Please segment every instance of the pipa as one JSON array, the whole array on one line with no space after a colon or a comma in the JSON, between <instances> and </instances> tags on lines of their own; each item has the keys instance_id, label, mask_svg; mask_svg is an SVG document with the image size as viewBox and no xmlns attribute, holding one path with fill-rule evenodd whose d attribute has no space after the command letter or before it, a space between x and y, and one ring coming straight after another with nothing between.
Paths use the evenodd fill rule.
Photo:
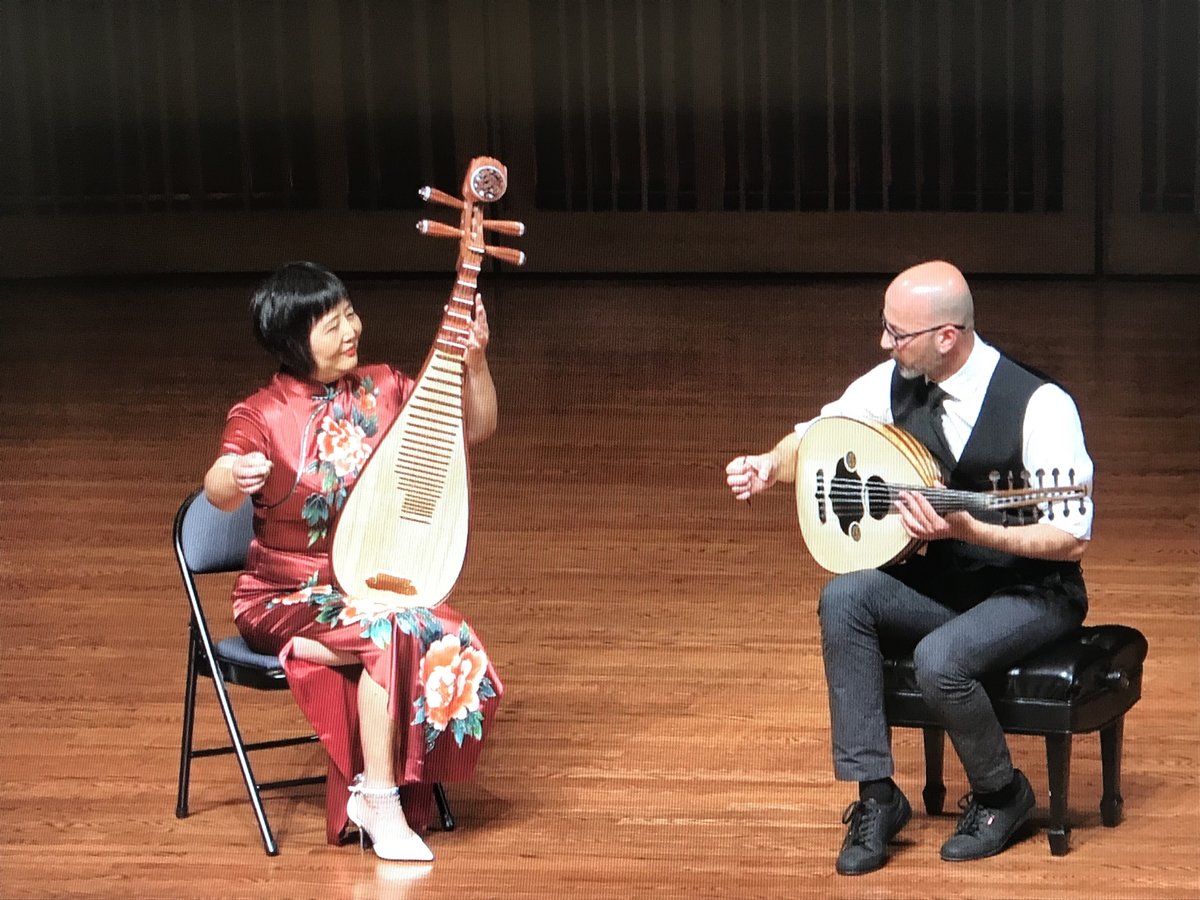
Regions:
<instances>
[{"instance_id":1,"label":"pipa","mask_svg":"<svg viewBox=\"0 0 1200 900\"><path fill-rule=\"evenodd\" d=\"M416 379L415 388L389 429L385 432L350 491L334 529L331 551L333 578L343 593L361 600L395 606L436 606L447 597L459 577L466 553L469 524L469 476L464 417L465 343L474 317L478 279L484 255L517 265L524 264L524 254L514 249L486 245L484 231L520 236L525 231L521 222L484 220L480 204L497 201L506 192L507 168L491 157L473 158L464 177L461 200L428 186L420 191L422 199L461 210L459 227L423 219L416 225L421 234L459 239L455 282L432 347Z\"/></svg>"}]
</instances>

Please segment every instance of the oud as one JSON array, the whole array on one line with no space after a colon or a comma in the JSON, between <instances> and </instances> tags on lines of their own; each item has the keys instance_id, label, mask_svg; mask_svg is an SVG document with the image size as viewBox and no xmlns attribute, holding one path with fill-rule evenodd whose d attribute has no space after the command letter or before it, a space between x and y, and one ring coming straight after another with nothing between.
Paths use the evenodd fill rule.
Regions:
<instances>
[{"instance_id":1,"label":"oud","mask_svg":"<svg viewBox=\"0 0 1200 900\"><path fill-rule=\"evenodd\" d=\"M1072 483L1019 487L980 492L947 489L938 485L940 470L935 458L912 436L897 426L859 421L843 417L818 418L803 435L798 448L795 486L798 517L803 540L817 564L836 574L899 563L925 543L907 535L895 508L900 492L913 491L924 495L939 514L963 510L982 515L1045 505L1045 516L1062 515L1069 514L1069 501L1079 501L1081 511L1089 492L1087 486ZM999 482L999 474L993 472L993 486ZM1051 476L1057 481L1058 469Z\"/></svg>"},{"instance_id":2,"label":"oud","mask_svg":"<svg viewBox=\"0 0 1200 900\"><path fill-rule=\"evenodd\" d=\"M420 191L422 199L461 210L458 228L425 219L416 225L421 234L459 239L455 282L430 351L416 379L414 389L392 425L385 432L350 491L334 529L331 550L332 577L342 592L359 600L391 606L436 606L449 595L461 572L466 553L469 525L469 476L464 417L465 341L474 318L479 273L485 255L519 266L525 261L523 252L486 244L484 231L519 236L525 232L521 222L485 220L480 205L501 199L507 187L507 169L492 157L473 158L464 177L461 200L429 186Z\"/></svg>"}]
</instances>

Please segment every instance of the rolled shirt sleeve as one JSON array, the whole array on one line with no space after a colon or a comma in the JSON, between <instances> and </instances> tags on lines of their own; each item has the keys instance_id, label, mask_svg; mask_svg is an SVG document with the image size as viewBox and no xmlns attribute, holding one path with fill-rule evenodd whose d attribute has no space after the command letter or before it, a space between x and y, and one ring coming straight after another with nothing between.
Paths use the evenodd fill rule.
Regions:
<instances>
[{"instance_id":1,"label":"rolled shirt sleeve","mask_svg":"<svg viewBox=\"0 0 1200 900\"><path fill-rule=\"evenodd\" d=\"M1051 486L1057 484L1093 485L1094 465L1086 449L1079 412L1072 398L1061 388L1053 384L1044 384L1033 393L1027 406L1023 429L1023 463L1030 476L1032 486ZM1074 500L1067 503L1053 503L1053 519L1048 513L1041 520L1081 539L1090 540L1093 520L1093 503L1090 496L1085 501Z\"/></svg>"}]
</instances>

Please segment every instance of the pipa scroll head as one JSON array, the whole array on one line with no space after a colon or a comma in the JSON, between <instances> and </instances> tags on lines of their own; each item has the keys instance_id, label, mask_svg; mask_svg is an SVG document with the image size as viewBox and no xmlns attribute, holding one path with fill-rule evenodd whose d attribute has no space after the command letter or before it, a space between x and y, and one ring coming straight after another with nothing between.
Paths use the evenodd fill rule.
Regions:
<instances>
[{"instance_id":1,"label":"pipa scroll head","mask_svg":"<svg viewBox=\"0 0 1200 900\"><path fill-rule=\"evenodd\" d=\"M507 190L507 168L496 159L488 157L480 157L473 160L468 168L463 188L464 197L469 192L480 202L489 203L500 199Z\"/></svg>"}]
</instances>

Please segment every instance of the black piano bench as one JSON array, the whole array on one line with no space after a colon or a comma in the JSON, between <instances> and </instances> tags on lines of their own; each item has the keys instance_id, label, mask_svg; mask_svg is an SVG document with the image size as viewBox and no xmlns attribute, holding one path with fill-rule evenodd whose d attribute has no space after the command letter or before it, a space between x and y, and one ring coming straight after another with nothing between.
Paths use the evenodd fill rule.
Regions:
<instances>
[{"instance_id":1,"label":"black piano bench","mask_svg":"<svg viewBox=\"0 0 1200 900\"><path fill-rule=\"evenodd\" d=\"M1005 732L1045 736L1050 800L1049 845L1054 856L1066 855L1069 846L1068 795L1072 735L1100 731L1103 789L1100 808L1103 825L1114 828L1122 818L1123 799L1120 792L1121 761L1124 715L1140 699L1143 664L1148 650L1145 637L1136 629L1119 625L1085 626L984 682ZM932 815L942 814L946 791L943 779L944 731L924 703L914 675L910 654L884 660L885 707L889 726L923 728L926 774L923 796L926 811Z\"/></svg>"}]
</instances>

